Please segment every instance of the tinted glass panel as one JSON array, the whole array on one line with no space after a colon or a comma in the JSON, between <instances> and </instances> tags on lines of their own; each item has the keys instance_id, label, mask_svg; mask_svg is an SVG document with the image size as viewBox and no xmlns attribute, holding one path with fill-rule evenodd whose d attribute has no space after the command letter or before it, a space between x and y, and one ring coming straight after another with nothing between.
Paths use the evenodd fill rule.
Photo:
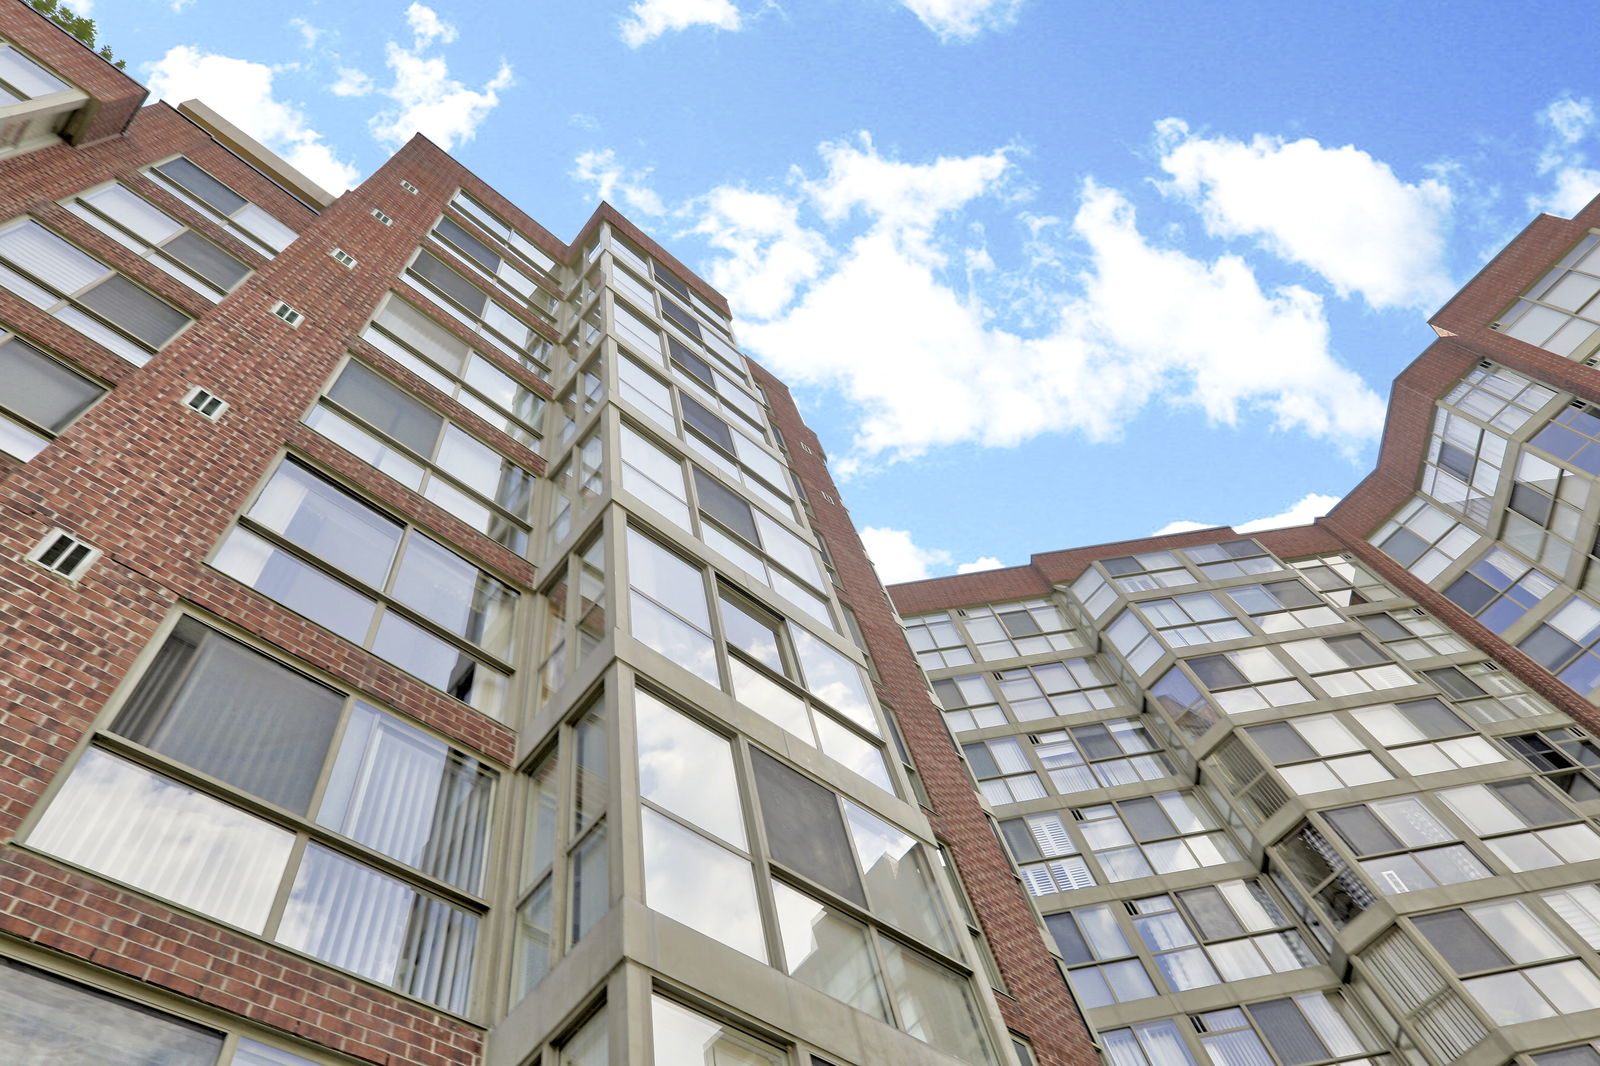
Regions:
<instances>
[{"instance_id":1,"label":"tinted glass panel","mask_svg":"<svg viewBox=\"0 0 1600 1066\"><path fill-rule=\"evenodd\" d=\"M866 903L835 794L760 751L752 751L752 762L761 803L762 816L773 859L865 907Z\"/></svg>"}]
</instances>

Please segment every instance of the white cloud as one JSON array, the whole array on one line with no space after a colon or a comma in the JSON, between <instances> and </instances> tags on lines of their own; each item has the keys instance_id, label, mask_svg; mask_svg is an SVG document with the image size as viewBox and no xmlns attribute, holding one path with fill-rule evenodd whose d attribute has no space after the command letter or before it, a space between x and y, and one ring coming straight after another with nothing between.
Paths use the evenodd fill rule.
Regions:
<instances>
[{"instance_id":1,"label":"white cloud","mask_svg":"<svg viewBox=\"0 0 1600 1066\"><path fill-rule=\"evenodd\" d=\"M665 215L667 208L660 196L648 185L649 169L629 171L617 161L614 149L584 151L578 156L570 176L579 181L592 184L596 187L596 196L617 206L653 216Z\"/></svg>"},{"instance_id":2,"label":"white cloud","mask_svg":"<svg viewBox=\"0 0 1600 1066\"><path fill-rule=\"evenodd\" d=\"M153 95L174 104L198 97L240 128L282 155L290 164L330 191L340 192L357 182L361 175L353 165L340 159L333 148L307 122L305 114L297 107L273 96L274 69L265 65L221 55L201 52L186 45L171 48L162 59L148 67L147 81Z\"/></svg>"},{"instance_id":3,"label":"white cloud","mask_svg":"<svg viewBox=\"0 0 1600 1066\"><path fill-rule=\"evenodd\" d=\"M314 48L324 31L314 26L302 18L297 17L289 20L288 25L300 33L303 45L309 49Z\"/></svg>"},{"instance_id":4,"label":"white cloud","mask_svg":"<svg viewBox=\"0 0 1600 1066\"><path fill-rule=\"evenodd\" d=\"M636 48L670 31L681 31L697 25L704 25L727 31L738 31L742 25L741 12L728 0L637 0L629 10L629 16L619 23L621 38L630 48Z\"/></svg>"},{"instance_id":5,"label":"white cloud","mask_svg":"<svg viewBox=\"0 0 1600 1066\"><path fill-rule=\"evenodd\" d=\"M169 9L175 14L180 14L193 5L194 0L172 0L169 4ZM77 13L81 15L86 12L80 9Z\"/></svg>"},{"instance_id":6,"label":"white cloud","mask_svg":"<svg viewBox=\"0 0 1600 1066\"><path fill-rule=\"evenodd\" d=\"M695 229L724 256L714 261L708 272L711 283L740 307L743 313L765 319L777 315L788 305L798 287L817 277L832 252L823 236L801 225L799 204L778 195L726 186L713 190L706 199Z\"/></svg>"},{"instance_id":7,"label":"white cloud","mask_svg":"<svg viewBox=\"0 0 1600 1066\"><path fill-rule=\"evenodd\" d=\"M453 25L443 21L436 12L420 3L414 2L407 8L406 15L407 22L415 37L416 47L420 48L435 42L449 44L457 39L458 31Z\"/></svg>"},{"instance_id":8,"label":"white cloud","mask_svg":"<svg viewBox=\"0 0 1600 1066\"><path fill-rule=\"evenodd\" d=\"M1006 150L918 165L884 159L865 138L859 145L825 144L821 177L791 180L792 192L758 193L721 187L699 202L697 228L722 254L707 270L746 320L740 337L762 360L791 381L837 389L861 412L856 439L836 468L846 476L865 462L911 458L932 447L965 443L1006 447L1046 432L1077 431L1094 440L1110 439L1147 403L1176 401L1197 406L1215 423L1236 424L1243 409L1264 410L1278 429L1296 429L1351 449L1373 438L1382 422L1378 396L1331 355L1320 298L1299 286L1264 292L1245 262L1230 255L1208 262L1150 243L1137 229L1132 206L1120 193L1085 182L1078 213L1054 239L1068 242L1084 269L1061 285L1032 285L1042 329L1029 335L1002 327L978 290L957 291L942 271L963 209L1002 190L1013 165ZM801 220L807 208L825 221L864 216L866 228L841 242ZM1044 242L1058 226L1049 217L1028 215L1016 222L1032 242ZM1029 251L1032 264L1054 265L1067 254Z\"/></svg>"},{"instance_id":9,"label":"white cloud","mask_svg":"<svg viewBox=\"0 0 1600 1066\"><path fill-rule=\"evenodd\" d=\"M886 585L920 580L953 572L963 574L998 568L1004 565L996 558L988 556L954 566L954 555L942 549L926 549L915 544L909 531L882 527L868 527L859 531L863 545L881 580Z\"/></svg>"},{"instance_id":10,"label":"white cloud","mask_svg":"<svg viewBox=\"0 0 1600 1066\"><path fill-rule=\"evenodd\" d=\"M1209 138L1192 134L1183 121L1169 118L1157 124L1157 143L1163 154L1159 163L1172 179L1164 188L1184 198L1200 212L1211 235L1255 238L1269 252L1320 273L1342 297L1357 293L1375 308L1432 307L1447 297L1453 288L1444 265L1446 230L1452 204L1451 189L1434 177L1406 184L1387 165L1353 146L1328 147L1309 137L1290 142L1259 134L1248 143L1223 137Z\"/></svg>"},{"instance_id":11,"label":"white cloud","mask_svg":"<svg viewBox=\"0 0 1600 1066\"><path fill-rule=\"evenodd\" d=\"M1600 190L1600 168L1591 167L1583 142L1591 137L1600 126L1592 101L1567 94L1555 99L1537 116L1539 125L1545 131L1545 143L1538 162L1538 172L1549 177L1551 188L1528 199L1531 209L1567 216L1576 215Z\"/></svg>"},{"instance_id":12,"label":"white cloud","mask_svg":"<svg viewBox=\"0 0 1600 1066\"><path fill-rule=\"evenodd\" d=\"M1303 525L1325 514L1340 502L1341 497L1313 493L1305 496L1281 513L1232 525L1237 532L1246 533ZM1181 520L1170 523L1155 532L1151 536L1160 536L1213 527L1205 523Z\"/></svg>"},{"instance_id":13,"label":"white cloud","mask_svg":"<svg viewBox=\"0 0 1600 1066\"><path fill-rule=\"evenodd\" d=\"M374 136L385 145L395 149L419 132L447 151L472 139L482 122L499 102L499 93L513 85L512 68L503 60L496 74L478 90L470 89L450 75L445 59L422 54L434 44L447 44L457 39L458 31L429 8L414 1L405 14L414 39L409 49L391 40L386 47L386 62L394 78L392 85L380 91L396 105L373 117L369 125Z\"/></svg>"},{"instance_id":14,"label":"white cloud","mask_svg":"<svg viewBox=\"0 0 1600 1066\"><path fill-rule=\"evenodd\" d=\"M344 97L357 97L369 95L374 89L373 79L363 71L353 68L339 67L338 72L338 79L328 88L334 95Z\"/></svg>"},{"instance_id":15,"label":"white cloud","mask_svg":"<svg viewBox=\"0 0 1600 1066\"><path fill-rule=\"evenodd\" d=\"M1002 30L1014 24L1022 0L900 0L903 5L945 42L969 40L985 30Z\"/></svg>"}]
</instances>

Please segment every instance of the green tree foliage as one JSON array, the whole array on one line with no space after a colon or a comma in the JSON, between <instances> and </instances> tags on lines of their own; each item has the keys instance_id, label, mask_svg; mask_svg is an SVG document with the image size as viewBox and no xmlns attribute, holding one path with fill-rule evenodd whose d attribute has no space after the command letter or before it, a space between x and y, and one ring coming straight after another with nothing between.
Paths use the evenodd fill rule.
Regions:
<instances>
[{"instance_id":1,"label":"green tree foliage","mask_svg":"<svg viewBox=\"0 0 1600 1066\"><path fill-rule=\"evenodd\" d=\"M33 8L89 47L95 49L97 38L94 20L77 14L57 0L28 0ZM126 61L116 59L109 45L101 45L96 51L101 57L120 69L125 69Z\"/></svg>"}]
</instances>

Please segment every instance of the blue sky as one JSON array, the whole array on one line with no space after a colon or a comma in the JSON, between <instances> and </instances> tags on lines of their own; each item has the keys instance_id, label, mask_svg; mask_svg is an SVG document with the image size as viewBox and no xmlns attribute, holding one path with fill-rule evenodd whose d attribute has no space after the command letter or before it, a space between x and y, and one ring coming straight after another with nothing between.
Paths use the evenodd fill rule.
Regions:
<instances>
[{"instance_id":1,"label":"blue sky","mask_svg":"<svg viewBox=\"0 0 1600 1066\"><path fill-rule=\"evenodd\" d=\"M443 0L285 1L270 8L216 0L94 0L89 12L130 71L173 103L198 95L332 189L358 180L419 129L565 238L605 195L732 299L744 347L790 382L828 450L854 518L889 581L1025 560L1031 552L1144 536L1180 522L1214 524L1317 514L1361 478L1374 459L1389 380L1432 339L1424 318L1540 209L1569 215L1600 188L1600 119L1589 100L1592 6L1552 3L1098 4L1059 0L587 0L486 6Z\"/></svg>"}]
</instances>

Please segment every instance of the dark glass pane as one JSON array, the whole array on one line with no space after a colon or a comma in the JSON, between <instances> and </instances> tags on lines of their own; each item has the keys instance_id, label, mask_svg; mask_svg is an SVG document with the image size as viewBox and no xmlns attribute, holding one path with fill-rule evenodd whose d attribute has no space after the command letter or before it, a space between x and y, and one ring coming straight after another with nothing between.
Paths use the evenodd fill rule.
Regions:
<instances>
[{"instance_id":1,"label":"dark glass pane","mask_svg":"<svg viewBox=\"0 0 1600 1066\"><path fill-rule=\"evenodd\" d=\"M1553 506L1553 501L1551 497L1529 486L1519 483L1514 483L1509 500L1509 508L1542 526L1547 523Z\"/></svg>"},{"instance_id":2,"label":"dark glass pane","mask_svg":"<svg viewBox=\"0 0 1600 1066\"><path fill-rule=\"evenodd\" d=\"M658 264L652 261L652 274L655 280L680 296L684 300L690 300L690 291L686 283Z\"/></svg>"},{"instance_id":3,"label":"dark glass pane","mask_svg":"<svg viewBox=\"0 0 1600 1066\"><path fill-rule=\"evenodd\" d=\"M1428 543L1407 529L1401 528L1392 533L1380 547L1389 555L1403 566L1408 566L1416 561L1429 547Z\"/></svg>"},{"instance_id":4,"label":"dark glass pane","mask_svg":"<svg viewBox=\"0 0 1600 1066\"><path fill-rule=\"evenodd\" d=\"M1028 612L1023 610L1001 613L998 618L1008 634L1013 637L1020 637L1039 634L1043 630Z\"/></svg>"},{"instance_id":5,"label":"dark glass pane","mask_svg":"<svg viewBox=\"0 0 1600 1066\"><path fill-rule=\"evenodd\" d=\"M680 341L669 334L667 338L670 358L679 366L712 392L716 391L715 376L708 362L696 354Z\"/></svg>"},{"instance_id":6,"label":"dark glass pane","mask_svg":"<svg viewBox=\"0 0 1600 1066\"><path fill-rule=\"evenodd\" d=\"M1093 759L1112 758L1123 754L1120 746L1113 740L1105 726L1097 724L1073 728L1070 734L1088 758Z\"/></svg>"},{"instance_id":7,"label":"dark glass pane","mask_svg":"<svg viewBox=\"0 0 1600 1066\"><path fill-rule=\"evenodd\" d=\"M1274 847L1280 861L1308 888L1316 886L1338 869L1330 858L1331 850L1320 834L1308 826L1303 825Z\"/></svg>"},{"instance_id":8,"label":"dark glass pane","mask_svg":"<svg viewBox=\"0 0 1600 1066\"><path fill-rule=\"evenodd\" d=\"M77 298L80 304L153 348L160 348L191 320L186 315L147 292L122 275L116 273Z\"/></svg>"},{"instance_id":9,"label":"dark glass pane","mask_svg":"<svg viewBox=\"0 0 1600 1066\"><path fill-rule=\"evenodd\" d=\"M1509 965L1511 960L1478 925L1461 910L1453 910L1414 917L1413 922L1417 928L1458 974L1468 974Z\"/></svg>"},{"instance_id":10,"label":"dark glass pane","mask_svg":"<svg viewBox=\"0 0 1600 1066\"><path fill-rule=\"evenodd\" d=\"M1070 913L1044 915L1045 924L1055 941L1065 962L1070 965L1093 962L1094 957L1076 922Z\"/></svg>"},{"instance_id":11,"label":"dark glass pane","mask_svg":"<svg viewBox=\"0 0 1600 1066\"><path fill-rule=\"evenodd\" d=\"M436 228L438 233L468 258L492 273L496 271L501 261L501 256L494 251L490 247L452 219L446 217L441 220Z\"/></svg>"},{"instance_id":12,"label":"dark glass pane","mask_svg":"<svg viewBox=\"0 0 1600 1066\"><path fill-rule=\"evenodd\" d=\"M1043 857L1031 832L1024 819L1016 818L1002 821L999 826L1003 837L1017 863L1026 863Z\"/></svg>"},{"instance_id":13,"label":"dark glass pane","mask_svg":"<svg viewBox=\"0 0 1600 1066\"><path fill-rule=\"evenodd\" d=\"M1547 624L1542 624L1518 644L1518 648L1547 668L1553 671L1561 668L1582 650L1578 645Z\"/></svg>"},{"instance_id":14,"label":"dark glass pane","mask_svg":"<svg viewBox=\"0 0 1600 1066\"><path fill-rule=\"evenodd\" d=\"M306 813L344 703L343 697L270 658L188 619L180 622L112 726L113 731L245 791L299 813Z\"/></svg>"},{"instance_id":15,"label":"dark glass pane","mask_svg":"<svg viewBox=\"0 0 1600 1066\"><path fill-rule=\"evenodd\" d=\"M743 498L697 467L692 467L701 509L731 531L753 545L759 546L760 542L751 507Z\"/></svg>"},{"instance_id":16,"label":"dark glass pane","mask_svg":"<svg viewBox=\"0 0 1600 1066\"><path fill-rule=\"evenodd\" d=\"M1187 660L1188 664L1202 683L1212 689L1223 689L1246 684L1247 680L1225 655L1210 655Z\"/></svg>"},{"instance_id":17,"label":"dark glass pane","mask_svg":"<svg viewBox=\"0 0 1600 1066\"><path fill-rule=\"evenodd\" d=\"M942 706L947 709L956 709L966 705L961 693L954 680L946 679L932 681L932 687Z\"/></svg>"},{"instance_id":18,"label":"dark glass pane","mask_svg":"<svg viewBox=\"0 0 1600 1066\"><path fill-rule=\"evenodd\" d=\"M1326 638L1327 646L1352 667L1361 667L1385 664L1391 661L1366 638L1358 634L1349 634L1335 637Z\"/></svg>"},{"instance_id":19,"label":"dark glass pane","mask_svg":"<svg viewBox=\"0 0 1600 1066\"><path fill-rule=\"evenodd\" d=\"M1590 775L1581 771L1548 775L1545 780L1575 802L1583 802L1600 797L1600 789Z\"/></svg>"},{"instance_id":20,"label":"dark glass pane","mask_svg":"<svg viewBox=\"0 0 1600 1066\"><path fill-rule=\"evenodd\" d=\"M429 251L424 250L418 256L411 269L415 273L425 279L440 291L474 314L482 315L489 299L484 293L468 280L455 272Z\"/></svg>"},{"instance_id":21,"label":"dark glass pane","mask_svg":"<svg viewBox=\"0 0 1600 1066\"><path fill-rule=\"evenodd\" d=\"M1463 574L1443 591L1445 596L1470 614L1477 614L1496 597L1497 591L1472 574Z\"/></svg>"},{"instance_id":22,"label":"dark glass pane","mask_svg":"<svg viewBox=\"0 0 1600 1066\"><path fill-rule=\"evenodd\" d=\"M662 295L660 299L663 317L677 326L697 340L701 339L701 330L698 322L693 315Z\"/></svg>"},{"instance_id":23,"label":"dark glass pane","mask_svg":"<svg viewBox=\"0 0 1600 1066\"><path fill-rule=\"evenodd\" d=\"M1278 765L1316 758L1316 753L1292 726L1286 723L1272 723L1264 726L1251 727L1246 731L1273 763Z\"/></svg>"},{"instance_id":24,"label":"dark glass pane","mask_svg":"<svg viewBox=\"0 0 1600 1066\"><path fill-rule=\"evenodd\" d=\"M1474 456L1460 447L1442 441L1437 464L1456 475L1463 481L1470 482L1474 463Z\"/></svg>"},{"instance_id":25,"label":"dark glass pane","mask_svg":"<svg viewBox=\"0 0 1600 1066\"><path fill-rule=\"evenodd\" d=\"M1148 797L1121 802L1118 806L1124 822L1139 841L1159 839L1177 835L1177 829L1156 799Z\"/></svg>"},{"instance_id":26,"label":"dark glass pane","mask_svg":"<svg viewBox=\"0 0 1600 1066\"><path fill-rule=\"evenodd\" d=\"M1292 999L1280 999L1250 1005L1247 1009L1284 1066L1296 1066L1330 1057L1330 1052L1306 1020Z\"/></svg>"},{"instance_id":27,"label":"dark glass pane","mask_svg":"<svg viewBox=\"0 0 1600 1066\"><path fill-rule=\"evenodd\" d=\"M102 388L61 365L27 342L13 338L0 344L0 380L5 383L0 393L0 405L52 432L59 432L104 392Z\"/></svg>"},{"instance_id":28,"label":"dark glass pane","mask_svg":"<svg viewBox=\"0 0 1600 1066\"><path fill-rule=\"evenodd\" d=\"M1500 798L1513 808L1528 826L1541 826L1574 820L1576 816L1560 804L1532 780L1524 779L1519 781L1496 783L1490 785Z\"/></svg>"},{"instance_id":29,"label":"dark glass pane","mask_svg":"<svg viewBox=\"0 0 1600 1066\"><path fill-rule=\"evenodd\" d=\"M1385 642L1409 638L1411 634L1398 622L1386 614L1361 616L1358 620L1374 633L1381 640Z\"/></svg>"},{"instance_id":30,"label":"dark glass pane","mask_svg":"<svg viewBox=\"0 0 1600 1066\"><path fill-rule=\"evenodd\" d=\"M1116 576L1138 573L1142 571L1140 564L1131 556L1101 560L1101 564L1107 573Z\"/></svg>"},{"instance_id":31,"label":"dark glass pane","mask_svg":"<svg viewBox=\"0 0 1600 1066\"><path fill-rule=\"evenodd\" d=\"M1430 738L1456 736L1471 731L1465 722L1461 719L1440 700L1429 698L1397 704L1397 708L1413 725Z\"/></svg>"},{"instance_id":32,"label":"dark glass pane","mask_svg":"<svg viewBox=\"0 0 1600 1066\"><path fill-rule=\"evenodd\" d=\"M680 392L684 422L724 450L730 453L734 451L732 432L726 424L708 409L687 395Z\"/></svg>"},{"instance_id":33,"label":"dark glass pane","mask_svg":"<svg viewBox=\"0 0 1600 1066\"><path fill-rule=\"evenodd\" d=\"M431 458L444 419L410 394L360 363L349 362L328 393L329 397L391 437L424 456Z\"/></svg>"},{"instance_id":34,"label":"dark glass pane","mask_svg":"<svg viewBox=\"0 0 1600 1066\"><path fill-rule=\"evenodd\" d=\"M1245 930L1225 901L1215 886L1205 887L1176 893L1179 899L1187 910L1206 941L1241 935Z\"/></svg>"},{"instance_id":35,"label":"dark glass pane","mask_svg":"<svg viewBox=\"0 0 1600 1066\"><path fill-rule=\"evenodd\" d=\"M1359 805L1324 812L1323 816L1356 854L1363 855L1400 850L1403 845L1366 806Z\"/></svg>"},{"instance_id":36,"label":"dark glass pane","mask_svg":"<svg viewBox=\"0 0 1600 1066\"><path fill-rule=\"evenodd\" d=\"M230 215L248 202L188 159L181 157L154 168L197 199L224 215Z\"/></svg>"},{"instance_id":37,"label":"dark glass pane","mask_svg":"<svg viewBox=\"0 0 1600 1066\"><path fill-rule=\"evenodd\" d=\"M980 780L985 780L1001 776L1001 771L985 745L980 743L962 745L962 749L976 777Z\"/></svg>"},{"instance_id":38,"label":"dark glass pane","mask_svg":"<svg viewBox=\"0 0 1600 1066\"><path fill-rule=\"evenodd\" d=\"M1484 690L1454 666L1423 671L1424 675L1446 694L1457 699L1468 699L1487 695Z\"/></svg>"},{"instance_id":39,"label":"dark glass pane","mask_svg":"<svg viewBox=\"0 0 1600 1066\"><path fill-rule=\"evenodd\" d=\"M1542 770L1556 770L1568 768L1573 765L1566 755L1538 733L1503 738L1513 751L1536 768Z\"/></svg>"},{"instance_id":40,"label":"dark glass pane","mask_svg":"<svg viewBox=\"0 0 1600 1066\"><path fill-rule=\"evenodd\" d=\"M157 1066L213 1066L221 1052L223 1035L0 958L0 1049L8 1066L104 1066L124 1063Z\"/></svg>"},{"instance_id":41,"label":"dark glass pane","mask_svg":"<svg viewBox=\"0 0 1600 1066\"><path fill-rule=\"evenodd\" d=\"M181 234L163 246L163 251L207 280L225 290L229 290L250 272L249 267L192 231Z\"/></svg>"},{"instance_id":42,"label":"dark glass pane","mask_svg":"<svg viewBox=\"0 0 1600 1066\"><path fill-rule=\"evenodd\" d=\"M757 749L751 755L764 826L772 859L834 891L863 907L865 899L835 794Z\"/></svg>"},{"instance_id":43,"label":"dark glass pane","mask_svg":"<svg viewBox=\"0 0 1600 1066\"><path fill-rule=\"evenodd\" d=\"M1290 580L1267 583L1264 587L1281 605L1287 608L1296 608L1322 605L1322 599L1299 582Z\"/></svg>"}]
</instances>

